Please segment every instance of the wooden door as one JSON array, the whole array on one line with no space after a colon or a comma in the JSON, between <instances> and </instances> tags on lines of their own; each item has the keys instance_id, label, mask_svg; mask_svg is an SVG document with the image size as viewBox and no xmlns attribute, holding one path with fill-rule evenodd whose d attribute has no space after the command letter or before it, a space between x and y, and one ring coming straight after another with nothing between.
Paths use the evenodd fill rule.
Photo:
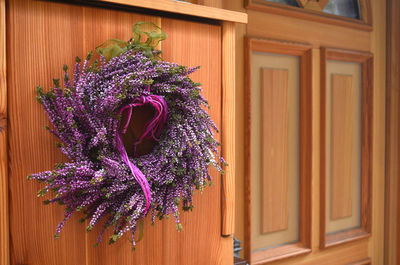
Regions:
<instances>
[{"instance_id":1,"label":"wooden door","mask_svg":"<svg viewBox=\"0 0 400 265\"><path fill-rule=\"evenodd\" d=\"M327 4L331 4L335 1L273 1L247 0L242 7L240 1L225 4L230 8L248 12L249 22L246 27L238 27L239 34L244 37L243 46L237 49L243 53L244 60L237 63L244 66L244 80L239 75L237 83L244 83L243 95L238 92L237 98L244 98L239 109L243 110L244 129L237 132L243 139L242 145L237 146L238 154L243 147L243 176L238 176L237 183L244 183L244 189L237 191L237 199L236 235L244 244L244 257L252 264L385 264L383 260L385 117L385 3L378 1L360 1L361 20L329 15L322 11ZM342 1L350 4L356 1Z\"/></svg>"},{"instance_id":2,"label":"wooden door","mask_svg":"<svg viewBox=\"0 0 400 265\"><path fill-rule=\"evenodd\" d=\"M162 43L163 59L189 66L201 66L201 69L192 75L193 80L202 83L204 95L212 107L209 113L218 126L221 127L222 99L221 74L221 25L167 18L120 10L114 10L73 4L38 1L13 0L7 2L7 51L9 166L9 195L11 264L47 265L64 264L198 264L232 264L232 238L221 237L221 176L211 169L215 185L206 189L202 194L196 193L194 197L195 210L189 213L182 213L181 218L184 230L177 233L173 218L157 222L153 227L148 217L145 221L143 241L138 242L136 251L132 252L128 238L124 237L113 245L108 245L105 239L97 248L93 247L99 230L95 229L90 233L86 233L84 225L78 223L79 216L72 217L64 228L59 239L55 240L53 236L57 224L63 217L63 210L61 206L44 206L41 200L36 198L36 194L41 185L27 180L26 175L51 169L55 164L67 160L55 146L56 139L43 128L48 123L45 113L35 99L35 86L39 84L48 88L53 77L61 76L63 64L73 65L75 56L84 57L91 50L109 38L130 39L132 25L139 21L150 21L160 25L169 35L168 39Z\"/></svg>"}]
</instances>

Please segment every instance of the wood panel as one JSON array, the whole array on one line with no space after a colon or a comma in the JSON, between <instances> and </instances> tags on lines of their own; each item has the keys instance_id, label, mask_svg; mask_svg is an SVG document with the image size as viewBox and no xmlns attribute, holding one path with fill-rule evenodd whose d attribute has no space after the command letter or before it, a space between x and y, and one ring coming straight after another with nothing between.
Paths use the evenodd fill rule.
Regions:
<instances>
[{"instance_id":1,"label":"wood panel","mask_svg":"<svg viewBox=\"0 0 400 265\"><path fill-rule=\"evenodd\" d=\"M7 22L7 56L9 99L9 147L10 204L12 263L17 264L211 264L232 264L232 238L221 238L221 176L214 170L210 171L215 185L206 189L202 194L196 193L194 197L194 212L180 214L184 230L178 234L173 218L159 222L152 228L150 220L146 219L144 229L145 236L137 245L137 250L132 252L126 236L110 247L105 241L97 247L93 248L99 227L89 234L85 234L85 226L77 222L78 216L71 219L62 231L60 239L54 241L53 236L57 223L62 219L63 209L59 206L43 206L40 200L36 198L36 193L41 184L26 181L26 175L50 169L58 162L67 161L55 146L55 138L42 128L48 123L45 113L35 99L35 86L39 84L49 88L52 77L61 76L62 65L66 63L71 65L76 55L83 57L88 51L109 38L129 39L132 25L139 21L151 21L160 25L160 18L126 12L73 5L62 3L17 0L9 2ZM164 59L191 66L201 65L202 69L193 74L192 78L203 83L203 93L212 107L210 113L217 126L221 128L222 93L221 82L221 26L163 18L161 25L170 37L163 43ZM221 134L217 134L220 141Z\"/></svg>"},{"instance_id":2,"label":"wood panel","mask_svg":"<svg viewBox=\"0 0 400 265\"><path fill-rule=\"evenodd\" d=\"M326 222L326 233L331 234L360 226L360 196L361 152L360 154L361 146L360 142L361 136L361 80L362 72L361 63L335 61L330 59L327 63L326 74L327 79L326 81L327 91L326 106L323 106L327 109L326 118L326 142L326 159L325 163L326 169L326 213L327 217ZM333 112L334 108L333 103L333 81L332 79L334 75L352 76L352 84L351 82L353 98L349 115L353 115L350 118L354 121L351 126L352 134L350 134L352 155L351 159L353 162L350 166L349 182L352 188L349 195L352 205L348 207L352 209L349 216L337 219L333 219L331 214L333 205L332 196L332 186L334 179L333 152L337 147L334 143ZM343 129L347 131L348 128Z\"/></svg>"},{"instance_id":3,"label":"wood panel","mask_svg":"<svg viewBox=\"0 0 400 265\"><path fill-rule=\"evenodd\" d=\"M245 237L244 248L245 258L251 263L260 264L311 252L310 251L311 243L311 182L312 162L311 158L312 138L311 128L312 114L311 110L312 104L312 86L310 73L312 68L311 53L311 46L305 44L284 42L264 39L247 38L245 44L245 59L246 63L245 74L245 138L244 140L245 152ZM299 189L299 224L299 228L298 243L290 244L261 251L253 252L252 241L252 220L251 213L253 204L252 187L252 168L251 163L254 158L252 157L251 142L252 131L258 128L251 128L252 120L252 90L251 92L252 82L251 57L253 52L273 53L298 56L300 60L300 70L299 77L300 81L299 102Z\"/></svg>"},{"instance_id":4,"label":"wood panel","mask_svg":"<svg viewBox=\"0 0 400 265\"><path fill-rule=\"evenodd\" d=\"M385 109L386 105L385 96L386 76L386 29L386 1L379 1L373 0L371 4L373 12L374 30L371 35L371 52L373 55L373 67L370 68L367 74L373 77L371 91L373 95L373 114L369 114L372 119L372 124L369 125L373 128L372 143L372 156L370 159L372 177L370 180L372 184L370 200L371 206L370 230L372 235L368 249L368 255L371 259L371 264L386 264L384 261L384 230L385 226L384 221L387 216L384 211L385 187L385 127L386 117Z\"/></svg>"},{"instance_id":5,"label":"wood panel","mask_svg":"<svg viewBox=\"0 0 400 265\"><path fill-rule=\"evenodd\" d=\"M278 260L271 262L266 263L261 261L260 262L254 261L250 264L255 264L259 265L263 264L274 265L299 265L297 264L306 265L344 265L348 265L354 262L360 261L365 259L368 255L368 242L365 240L357 244L353 243L346 246L340 246L326 250L327 249L321 250L317 249L310 251L307 255L289 256L291 258L283 257Z\"/></svg>"},{"instance_id":6,"label":"wood panel","mask_svg":"<svg viewBox=\"0 0 400 265\"><path fill-rule=\"evenodd\" d=\"M297 242L299 238L299 165L298 161L299 145L299 92L300 82L299 78L300 70L299 68L300 60L299 56L291 56L267 53L253 52L251 60L253 73L252 78L252 105L253 121L250 127L258 129L252 130L251 137L252 141L251 145L252 151L252 196L255 198L252 205L252 237L253 251L261 250L285 244L289 242ZM286 70L288 74L287 85L287 103L286 144L287 150L286 163L287 167L286 182L287 196L286 201L288 225L286 229L267 234L262 232L262 224L266 201L262 198L267 195L264 192L264 180L268 178L275 178L275 184L279 184L281 176L273 176L264 163L266 159L264 155L268 153L264 149L264 141L268 141L265 137L263 127L269 126L273 130L276 124L265 124L263 119L271 113L264 113L263 110L268 108L264 102L263 79L263 69L275 69ZM279 154L280 150L273 150ZM280 165L276 165L278 169ZM267 189L271 190L271 186Z\"/></svg>"},{"instance_id":7,"label":"wood panel","mask_svg":"<svg viewBox=\"0 0 400 265\"><path fill-rule=\"evenodd\" d=\"M292 17L284 16L273 13L261 12L252 10L248 10L248 17L249 21L247 25L247 36L262 38L268 38L272 39L290 41L299 43L306 42L310 44L315 48L323 46L364 51L369 51L371 47L370 33L366 31L362 31L349 27L343 27L324 23L318 24L312 21Z\"/></svg>"},{"instance_id":8,"label":"wood panel","mask_svg":"<svg viewBox=\"0 0 400 265\"><path fill-rule=\"evenodd\" d=\"M222 107L222 155L229 165L224 167L225 173L222 177L223 178L222 189L222 236L229 236L233 234L235 224L234 219L235 197L235 169L236 165L235 150L235 142L236 134L235 130L236 122L235 104L236 98L236 83L234 78L232 78L235 74L235 25L231 22L223 22L222 27L222 94L223 98Z\"/></svg>"},{"instance_id":9,"label":"wood panel","mask_svg":"<svg viewBox=\"0 0 400 265\"><path fill-rule=\"evenodd\" d=\"M332 114L332 135L331 158L332 162L331 191L331 218L335 220L352 215L352 186L354 161L354 154L353 124L358 121L354 121L353 106L354 99L353 86L353 80L352 76L332 74Z\"/></svg>"},{"instance_id":10,"label":"wood panel","mask_svg":"<svg viewBox=\"0 0 400 265\"><path fill-rule=\"evenodd\" d=\"M233 260L232 253L232 238L221 238L221 176L211 169L214 186L206 188L202 194L196 193L194 199L195 208L192 212L180 214L184 230L178 234L173 218L159 222L153 227L147 219L144 229L145 233L143 240L138 243L136 251L131 255L125 255L130 252L128 242L118 242L110 248L106 244L89 253L89 264L204 264L232 264ZM168 33L169 37L162 45L164 60L193 67L201 64L202 68L191 76L194 81L202 83L204 96L208 99L211 106L210 114L217 125L221 129L222 90L221 85L221 26L169 19L161 19L161 27ZM89 238L89 242L95 242L94 234L93 238ZM218 134L219 140L222 134ZM201 47L198 43L202 43Z\"/></svg>"},{"instance_id":11,"label":"wood panel","mask_svg":"<svg viewBox=\"0 0 400 265\"><path fill-rule=\"evenodd\" d=\"M386 77L387 82L386 85L386 113L387 117L386 130L386 142L385 151L386 149L385 170L386 174L385 179L385 246L384 250L385 254L384 261L385 264L398 264L400 261L400 222L398 221L400 210L400 182L399 180L400 150L400 78L399 74L400 64L400 36L400 16L398 16L400 9L400 1L387 0L387 26L386 37L387 49L386 54L387 60L386 64L387 68Z\"/></svg>"},{"instance_id":12,"label":"wood panel","mask_svg":"<svg viewBox=\"0 0 400 265\"><path fill-rule=\"evenodd\" d=\"M9 236L9 220L8 177L8 153L7 146L8 148L7 139L7 77L6 72L7 70L6 59L6 5L5 0L1 0L0 3L0 264L8 265L10 261Z\"/></svg>"},{"instance_id":13,"label":"wood panel","mask_svg":"<svg viewBox=\"0 0 400 265\"><path fill-rule=\"evenodd\" d=\"M42 126L49 124L45 113L35 99L35 87L39 84L47 88L51 85L51 78L61 76L63 63L72 64L75 56L84 56L83 41L83 32L79 26L82 22L83 11L80 7L61 4L51 4L43 2L9 1L7 5L7 57L9 100L9 169L11 258L12 264L82 264L86 263L85 240L84 226L77 222L77 216L71 219L62 232L60 239L54 240L55 227L63 218L63 208L59 206L44 206L41 200L37 198L36 194L41 185L32 181L26 181L26 175L51 169L55 163L67 160L55 146L55 138L48 133Z\"/></svg>"},{"instance_id":14,"label":"wood panel","mask_svg":"<svg viewBox=\"0 0 400 265\"><path fill-rule=\"evenodd\" d=\"M222 8L222 0L198 0L197 3L197 4L202 5L213 7Z\"/></svg>"},{"instance_id":15,"label":"wood panel","mask_svg":"<svg viewBox=\"0 0 400 265\"><path fill-rule=\"evenodd\" d=\"M249 135L247 105L244 100L240 100L242 96L246 96L248 83L242 69L243 59L248 53L247 48L242 47L240 43L245 36L278 39L289 42L307 42L313 45L313 64L312 75L313 79L312 92L313 97L312 106L313 117L312 144L313 185L312 194L312 253L297 257L269 263L275 265L288 265L297 264L301 265L328 264L334 265L347 264L371 256L371 264L393 264L383 260L383 254L388 248L383 246L383 231L387 226L383 223L384 219L392 220L396 227L399 223L396 218L388 217L383 207L384 197L387 193L384 189L385 142L385 77L387 73L385 66L386 36L398 37L400 34L385 33L386 9L386 1L371 0L373 21L373 31L369 32L321 23L316 23L296 18L251 10L247 10L249 17L249 22L246 28L242 25L237 26L237 103L237 122L243 124L237 131L240 137L236 145L240 159L236 161L238 169L236 187L237 196L236 205L236 223L235 236L244 242L244 252L246 248L248 232L244 232L248 223L246 219L249 214L247 208L249 195L242 201L239 195L249 192L246 185L242 189L241 186L248 181L249 171L247 167L247 155L239 151L248 147L247 135ZM324 250L319 249L320 237L320 130L320 46L337 47L354 50L367 51L374 54L374 64L380 67L375 67L373 72L374 94L373 126L374 130L373 141L374 152L372 161L373 167L373 191L371 195L372 205L372 238L348 243ZM226 0L223 5L233 10L244 12L243 1L231 0ZM398 8L388 8L392 14L399 14ZM400 150L398 145L394 144L392 150ZM400 51L398 46L392 46L392 50ZM396 159L393 164L397 168L399 164ZM400 113L399 108L395 108L394 113ZM393 201L397 201L397 195ZM242 167L246 167L243 171Z\"/></svg>"},{"instance_id":16,"label":"wood panel","mask_svg":"<svg viewBox=\"0 0 400 265\"><path fill-rule=\"evenodd\" d=\"M320 183L321 202L320 207L320 247L324 248L368 237L371 231L371 217L372 163L372 127L373 95L372 54L354 51L326 48L321 48L321 94L320 98L321 110L321 120L320 124L321 138L321 142L320 146L321 150ZM327 200L326 195L326 162L327 152L326 125L327 110L326 109L327 87L326 82L327 74L327 60L361 63L361 70L362 74L361 81L361 160L360 195L360 227L350 230L341 232L331 235L326 235L326 204Z\"/></svg>"},{"instance_id":17,"label":"wood panel","mask_svg":"<svg viewBox=\"0 0 400 265\"><path fill-rule=\"evenodd\" d=\"M246 7L253 10L277 14L287 17L292 17L317 22L351 28L359 30L368 31L372 31L371 11L370 2L367 0L361 0L360 4L362 15L362 20L351 18L338 16L326 13L322 13L321 9L327 4L328 0L310 1L299 1L302 6L304 6L304 9L288 5L260 0L246 0Z\"/></svg>"},{"instance_id":18,"label":"wood panel","mask_svg":"<svg viewBox=\"0 0 400 265\"><path fill-rule=\"evenodd\" d=\"M271 69L265 68L261 70L262 80L262 98L263 102L262 119L262 126L263 130L262 139L262 160L263 164L262 203L262 233L268 233L288 229L288 172L289 174L288 157L289 153L288 146L289 122L288 89L288 70L280 69Z\"/></svg>"},{"instance_id":19,"label":"wood panel","mask_svg":"<svg viewBox=\"0 0 400 265\"><path fill-rule=\"evenodd\" d=\"M135 7L145 8L149 9L162 11L175 13L176 14L189 15L197 17L226 21L243 23L247 23L247 13L236 12L215 7L194 4L177 1L159 0L137 0L133 1L129 0L101 0L101 2L105 2L120 5ZM199 3L206 3L214 5L220 7L219 0L199 0Z\"/></svg>"},{"instance_id":20,"label":"wood panel","mask_svg":"<svg viewBox=\"0 0 400 265\"><path fill-rule=\"evenodd\" d=\"M349 265L370 265L371 263L371 259L369 258L368 258L358 261L347 264Z\"/></svg>"}]
</instances>

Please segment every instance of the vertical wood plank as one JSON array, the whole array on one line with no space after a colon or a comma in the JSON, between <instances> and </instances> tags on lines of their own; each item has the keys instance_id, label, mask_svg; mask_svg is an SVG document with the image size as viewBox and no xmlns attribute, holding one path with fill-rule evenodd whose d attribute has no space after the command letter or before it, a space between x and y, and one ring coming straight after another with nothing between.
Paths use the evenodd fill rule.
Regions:
<instances>
[{"instance_id":1,"label":"vertical wood plank","mask_svg":"<svg viewBox=\"0 0 400 265\"><path fill-rule=\"evenodd\" d=\"M289 109L288 104L288 71L280 69L265 69L262 69L262 91L263 95L262 126L263 130L262 151L263 158L262 211L262 233L268 233L288 229L288 135Z\"/></svg>"},{"instance_id":2,"label":"vertical wood plank","mask_svg":"<svg viewBox=\"0 0 400 265\"><path fill-rule=\"evenodd\" d=\"M10 264L9 233L9 211L8 188L8 153L7 146L8 148L7 127L7 99L6 62L6 9L5 0L1 0L0 3L0 263L6 265Z\"/></svg>"},{"instance_id":3,"label":"vertical wood plank","mask_svg":"<svg viewBox=\"0 0 400 265\"><path fill-rule=\"evenodd\" d=\"M222 28L222 95L223 99L222 106L222 154L228 163L228 167L225 167L225 175L223 176L222 193L222 235L227 236L234 234L235 190L234 184L235 182L235 103L235 26L233 22L224 22Z\"/></svg>"},{"instance_id":4,"label":"vertical wood plank","mask_svg":"<svg viewBox=\"0 0 400 265\"><path fill-rule=\"evenodd\" d=\"M245 114L244 121L244 152L245 152L244 156L245 160L244 167L244 234L244 257L250 264L252 261L252 251L253 247L252 238L252 234L254 229L252 226L252 212L253 200L251 192L252 188L252 183L251 179L252 173L252 150L251 146L252 138L251 140L252 109L251 107L253 102L251 97L252 93L252 53L254 48L252 39L246 37L244 57L245 62L244 85L244 110Z\"/></svg>"},{"instance_id":5,"label":"vertical wood plank","mask_svg":"<svg viewBox=\"0 0 400 265\"><path fill-rule=\"evenodd\" d=\"M353 85L353 80L352 76L333 74L332 77L331 97L332 103L332 144L331 148L332 170L331 195L331 219L335 220L353 215L352 214L352 187L354 159L353 150L354 146L353 129L354 120L353 109L354 96Z\"/></svg>"},{"instance_id":6,"label":"vertical wood plank","mask_svg":"<svg viewBox=\"0 0 400 265\"><path fill-rule=\"evenodd\" d=\"M46 89L50 87L52 78L61 76L63 64L67 63L71 66L76 55L82 57L82 31L80 27L81 15L81 8L77 6L33 1L7 1L7 67L8 105L9 175L11 264L45 265L58 264L85 264L85 236L84 227L77 222L78 216L72 218L62 231L60 239L54 240L55 227L63 218L63 207L58 205L44 206L41 199L37 198L36 194L42 185L26 179L27 175L53 168L55 163L63 162L67 160L55 146L56 139L44 128L48 121L45 113L35 99L35 87L40 84Z\"/></svg>"},{"instance_id":7,"label":"vertical wood plank","mask_svg":"<svg viewBox=\"0 0 400 265\"><path fill-rule=\"evenodd\" d=\"M169 38L163 43L163 59L181 64L191 66L201 65L201 69L190 75L193 80L201 82L203 89L202 95L208 100L211 107L209 111L210 116L221 130L216 136L222 143L222 155L229 154L230 148L234 148L229 139L229 133L233 133L234 127L229 131L225 130L224 120L226 120L224 114L225 102L230 105L231 101L226 101L225 95L235 96L232 94L226 94L224 86L231 89L235 86L227 80L223 80L224 72L229 70L222 68L224 44L227 36L223 33L225 26L213 25L163 18L162 23L163 29L169 34ZM210 167L210 172L213 180L214 186L206 188L202 194L197 194L194 199L195 209L186 215L184 226L184 233L195 233L194 237L176 233L175 226L163 226L171 236L165 240L164 247L167 254L165 264L233 264L232 249L232 237L221 237L221 226L223 222L221 209L224 190L221 185L225 185L224 179L229 173L222 176ZM228 170L232 170L231 164L233 160L228 160L229 165ZM225 150L224 143L225 139L229 143ZM234 100L228 108L234 106ZM228 51L234 53L234 49ZM229 66L234 67L233 63Z\"/></svg>"},{"instance_id":8,"label":"vertical wood plank","mask_svg":"<svg viewBox=\"0 0 400 265\"><path fill-rule=\"evenodd\" d=\"M386 56L387 60L386 65L387 69L386 76L386 116L387 114L386 123L385 170L385 233L384 264L399 264L395 262L400 262L400 223L398 220L400 216L400 183L399 179L400 151L400 80L399 72L400 68L400 32L400 17L398 14L400 10L400 1L387 0L387 21L386 41L387 45Z\"/></svg>"}]
</instances>

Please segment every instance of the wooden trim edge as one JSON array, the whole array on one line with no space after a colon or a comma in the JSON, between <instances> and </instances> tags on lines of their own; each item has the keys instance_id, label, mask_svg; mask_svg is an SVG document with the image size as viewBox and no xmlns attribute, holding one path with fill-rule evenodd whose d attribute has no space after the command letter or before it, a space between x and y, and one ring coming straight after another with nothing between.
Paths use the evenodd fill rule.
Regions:
<instances>
[{"instance_id":1,"label":"wooden trim edge","mask_svg":"<svg viewBox=\"0 0 400 265\"><path fill-rule=\"evenodd\" d=\"M307 254L312 252L312 250L311 249L306 247L300 243L295 243L297 244L290 244L275 248L261 251L253 252L252 255L253 265L259 265L264 264L275 261L283 260L285 259Z\"/></svg>"},{"instance_id":2,"label":"wooden trim edge","mask_svg":"<svg viewBox=\"0 0 400 265\"><path fill-rule=\"evenodd\" d=\"M245 13L228 10L212 7L176 1L158 0L159 1L139 0L97 0L97 2L102 2L120 5L156 10L160 11L192 16L210 19L214 19L220 21L226 21L247 24L248 20L248 15Z\"/></svg>"},{"instance_id":3,"label":"wooden trim edge","mask_svg":"<svg viewBox=\"0 0 400 265\"><path fill-rule=\"evenodd\" d=\"M245 71L244 82L244 107L245 111L244 122L244 155L245 153L244 170L244 211L245 215L244 220L245 229L244 234L244 256L247 261L252 265L252 226L251 228L252 219L251 215L252 213L251 209L252 205L251 188L251 173L252 175L251 166L251 128L250 130L251 122L251 56L253 48L252 40L246 37L244 48Z\"/></svg>"},{"instance_id":4,"label":"wooden trim edge","mask_svg":"<svg viewBox=\"0 0 400 265\"><path fill-rule=\"evenodd\" d=\"M368 258L365 258L365 259L354 262L353 262L347 265L369 265L371 264L371 260L368 256Z\"/></svg>"},{"instance_id":5,"label":"wooden trim edge","mask_svg":"<svg viewBox=\"0 0 400 265\"><path fill-rule=\"evenodd\" d=\"M347 231L341 232L326 236L326 242L324 247L327 248L358 240L359 240L370 237L372 235L369 233L362 229L352 229Z\"/></svg>"},{"instance_id":6,"label":"wooden trim edge","mask_svg":"<svg viewBox=\"0 0 400 265\"><path fill-rule=\"evenodd\" d=\"M385 220L384 264L398 264L400 260L400 222L398 222L400 210L400 183L399 179L400 151L399 141L400 129L400 103L400 79L398 73L398 69L400 69L400 53L398 47L400 47L400 18L397 11L400 10L400 2L393 0L387 0L386 43L387 43L386 56L387 60L386 65L386 123L385 182Z\"/></svg>"},{"instance_id":7,"label":"wooden trim edge","mask_svg":"<svg viewBox=\"0 0 400 265\"><path fill-rule=\"evenodd\" d=\"M221 176L223 180L222 185L222 236L231 236L234 232L235 199L235 115L235 44L235 24L232 22L223 22L222 27L222 99L222 155L229 165L229 166L225 168L225 175Z\"/></svg>"},{"instance_id":8,"label":"wooden trim edge","mask_svg":"<svg viewBox=\"0 0 400 265\"><path fill-rule=\"evenodd\" d=\"M1 196L0 203L0 263L6 265L10 265L10 253L9 230L9 226L8 183L8 147L7 124L7 101L6 58L6 4L5 0L0 0L0 198Z\"/></svg>"}]
</instances>

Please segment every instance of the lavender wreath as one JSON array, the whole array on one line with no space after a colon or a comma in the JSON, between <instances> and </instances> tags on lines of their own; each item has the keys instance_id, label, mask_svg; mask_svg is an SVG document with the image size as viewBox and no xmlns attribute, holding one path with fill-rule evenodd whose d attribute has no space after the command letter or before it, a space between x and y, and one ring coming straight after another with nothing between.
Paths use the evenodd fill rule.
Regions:
<instances>
[{"instance_id":1,"label":"lavender wreath","mask_svg":"<svg viewBox=\"0 0 400 265\"><path fill-rule=\"evenodd\" d=\"M73 213L81 211L85 214L81 221L88 220L87 232L91 230L102 218L106 220L97 240L97 244L101 241L104 233L109 227L113 227L113 234L108 243L113 243L127 232L131 232L133 249L135 245L135 232L146 215L150 212L154 224L156 216L160 219L171 214L175 217L178 231L182 229L179 218L179 204L185 211L193 209L192 196L195 189L200 190L212 182L207 168L210 164L222 173L223 160L218 154L218 143L213 134L218 129L203 107L208 105L206 100L202 97L200 84L192 81L188 76L197 69L159 60L160 51L154 50L157 43L166 38L166 34L154 24L139 22L133 28L133 36L130 41L110 40L96 48L100 59L90 64L92 52L83 63L77 57L72 81L68 76L68 67L64 66L64 89L60 85L59 80L54 80L54 88L45 93L40 87L37 88L38 100L43 106L53 126L49 130L63 142L57 145L71 162L56 165L54 170L31 175L27 179L34 179L40 182L45 182L46 186L37 193L40 197L52 190L55 194L52 199L44 201L45 204L58 203L66 206L64 219L57 225L55 237L57 238L63 226ZM132 114L137 106L150 105L154 111L154 116L145 126L142 134L131 147L133 155L128 155L123 142L122 137L131 121ZM157 140L156 144L149 153L141 155L136 153L136 148L145 138ZM143 30L143 25L155 29L149 32ZM143 35L147 36L146 42L141 40Z\"/></svg>"}]
</instances>

